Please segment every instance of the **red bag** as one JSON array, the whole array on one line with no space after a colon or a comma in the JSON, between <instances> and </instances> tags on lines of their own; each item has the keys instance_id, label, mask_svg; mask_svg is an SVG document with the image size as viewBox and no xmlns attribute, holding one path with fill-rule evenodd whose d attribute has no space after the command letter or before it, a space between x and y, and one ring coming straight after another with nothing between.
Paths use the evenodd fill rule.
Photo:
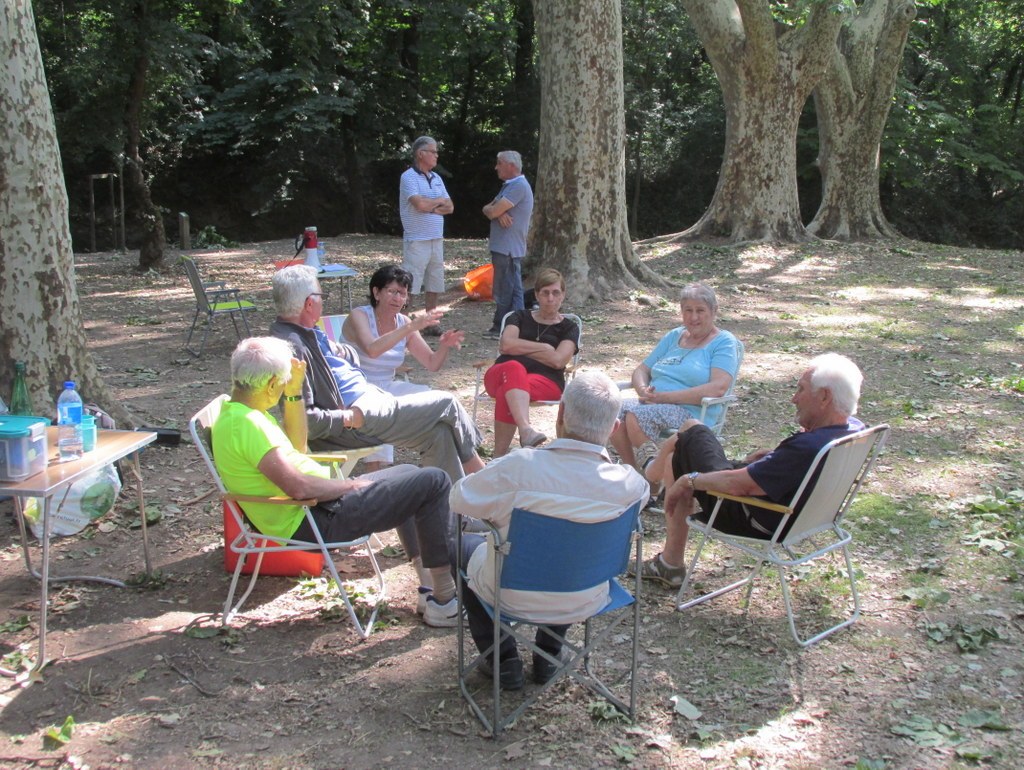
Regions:
<instances>
[{"instance_id":1,"label":"red bag","mask_svg":"<svg viewBox=\"0 0 1024 770\"><path fill-rule=\"evenodd\" d=\"M469 298L475 300L488 301L493 299L493 264L488 264L472 269L465 275L463 280L464 288Z\"/></svg>"}]
</instances>

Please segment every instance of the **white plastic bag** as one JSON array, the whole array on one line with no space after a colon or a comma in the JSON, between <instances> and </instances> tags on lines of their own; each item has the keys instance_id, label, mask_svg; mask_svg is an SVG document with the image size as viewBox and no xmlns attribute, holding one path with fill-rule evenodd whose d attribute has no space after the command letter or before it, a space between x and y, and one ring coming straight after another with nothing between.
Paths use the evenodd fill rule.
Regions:
<instances>
[{"instance_id":1,"label":"white plastic bag","mask_svg":"<svg viewBox=\"0 0 1024 770\"><path fill-rule=\"evenodd\" d=\"M60 494L54 496L51 502L51 535L58 536L75 534L81 531L92 521L101 517L112 509L121 489L121 482L114 465L110 464L98 469L73 483L65 496ZM42 511L43 501L38 498L29 498L23 510L26 521L35 537L41 539L43 532Z\"/></svg>"}]
</instances>

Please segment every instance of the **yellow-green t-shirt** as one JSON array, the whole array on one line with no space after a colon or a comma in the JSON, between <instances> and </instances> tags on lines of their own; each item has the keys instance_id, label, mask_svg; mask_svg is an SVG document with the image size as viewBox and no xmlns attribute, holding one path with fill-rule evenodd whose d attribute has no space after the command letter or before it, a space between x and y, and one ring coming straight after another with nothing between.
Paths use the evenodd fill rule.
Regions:
<instances>
[{"instance_id":1,"label":"yellow-green t-shirt","mask_svg":"<svg viewBox=\"0 0 1024 770\"><path fill-rule=\"evenodd\" d=\"M295 449L273 416L237 402L226 401L212 431L212 439L214 462L226 488L230 493L270 497L287 495L259 470L258 465L264 456L275 447L284 451L287 461L303 473L329 479L329 470ZM290 537L296 530L305 515L302 506L244 502L240 504L250 522L262 533L269 536Z\"/></svg>"}]
</instances>

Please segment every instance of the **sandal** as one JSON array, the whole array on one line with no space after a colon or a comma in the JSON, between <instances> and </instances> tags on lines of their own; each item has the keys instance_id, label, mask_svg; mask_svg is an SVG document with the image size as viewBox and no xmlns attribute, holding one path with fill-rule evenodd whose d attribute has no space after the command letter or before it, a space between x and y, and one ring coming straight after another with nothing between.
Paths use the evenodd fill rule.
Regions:
<instances>
[{"instance_id":1,"label":"sandal","mask_svg":"<svg viewBox=\"0 0 1024 770\"><path fill-rule=\"evenodd\" d=\"M524 448L535 448L545 443L549 438L544 434L531 428L525 435L520 430L520 445Z\"/></svg>"}]
</instances>

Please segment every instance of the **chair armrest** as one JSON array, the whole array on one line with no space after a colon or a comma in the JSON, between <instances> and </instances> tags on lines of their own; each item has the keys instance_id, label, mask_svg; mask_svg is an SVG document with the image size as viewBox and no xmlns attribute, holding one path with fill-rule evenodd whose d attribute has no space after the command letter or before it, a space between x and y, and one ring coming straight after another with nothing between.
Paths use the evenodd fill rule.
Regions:
<instances>
[{"instance_id":1,"label":"chair armrest","mask_svg":"<svg viewBox=\"0 0 1024 770\"><path fill-rule=\"evenodd\" d=\"M792 515L795 511L788 506L774 503L755 497L730 495L730 494L708 490L708 494L721 499L733 501L772 511L786 515Z\"/></svg>"},{"instance_id":2,"label":"chair armrest","mask_svg":"<svg viewBox=\"0 0 1024 770\"><path fill-rule=\"evenodd\" d=\"M211 282L205 282L202 284L204 289L209 289L219 287L226 287L226 281L213 281Z\"/></svg>"},{"instance_id":3,"label":"chair armrest","mask_svg":"<svg viewBox=\"0 0 1024 770\"><path fill-rule=\"evenodd\" d=\"M732 394L729 394L718 397L712 397L708 396L701 399L701 404L705 409L711 406L723 404L729 404L737 402L739 398Z\"/></svg>"},{"instance_id":4,"label":"chair armrest","mask_svg":"<svg viewBox=\"0 0 1024 770\"><path fill-rule=\"evenodd\" d=\"M349 460L357 460L367 456L371 455L380 449L380 445L361 447L335 451L319 451L307 454L309 457L319 462L327 462L331 463L340 462L345 462Z\"/></svg>"},{"instance_id":5,"label":"chair armrest","mask_svg":"<svg viewBox=\"0 0 1024 770\"><path fill-rule=\"evenodd\" d=\"M277 496L272 497L249 495L242 495L230 493L226 493L221 496L223 500L242 502L249 502L273 504L286 505L299 505L308 506L317 505L318 499L295 499L287 497Z\"/></svg>"},{"instance_id":6,"label":"chair armrest","mask_svg":"<svg viewBox=\"0 0 1024 770\"><path fill-rule=\"evenodd\" d=\"M632 381L619 381L615 383L618 388L621 391L634 389Z\"/></svg>"},{"instance_id":7,"label":"chair armrest","mask_svg":"<svg viewBox=\"0 0 1024 770\"><path fill-rule=\"evenodd\" d=\"M222 296L231 296L235 299L241 290L234 288L224 288L222 289L207 290L207 294L214 298Z\"/></svg>"}]
</instances>

